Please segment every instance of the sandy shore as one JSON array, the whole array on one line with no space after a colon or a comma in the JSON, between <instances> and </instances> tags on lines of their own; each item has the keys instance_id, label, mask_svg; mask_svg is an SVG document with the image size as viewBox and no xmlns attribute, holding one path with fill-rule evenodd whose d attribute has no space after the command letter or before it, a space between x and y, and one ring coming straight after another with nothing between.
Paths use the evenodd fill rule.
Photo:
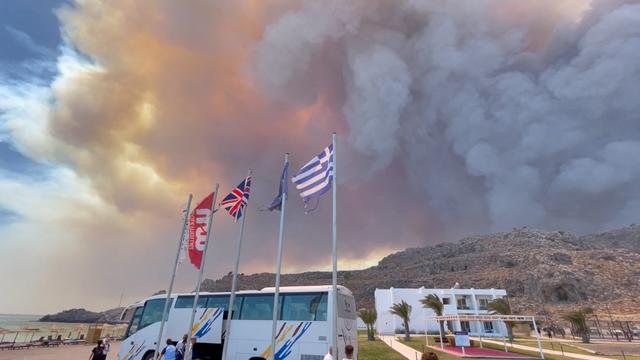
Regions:
<instances>
[{"instance_id":1,"label":"sandy shore","mask_svg":"<svg viewBox=\"0 0 640 360\"><path fill-rule=\"evenodd\" d=\"M22 350L8 350L0 351L0 360L83 360L87 360L93 347L92 345L65 345L55 348L34 348ZM112 343L111 350L106 360L116 360L120 345L119 341Z\"/></svg>"}]
</instances>

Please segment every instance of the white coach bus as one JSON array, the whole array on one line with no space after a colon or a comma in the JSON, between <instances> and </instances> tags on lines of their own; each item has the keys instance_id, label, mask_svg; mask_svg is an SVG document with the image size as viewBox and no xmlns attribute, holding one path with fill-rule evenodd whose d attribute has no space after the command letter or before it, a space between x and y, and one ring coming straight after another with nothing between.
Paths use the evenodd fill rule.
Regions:
<instances>
[{"instance_id":1,"label":"white coach bus","mask_svg":"<svg viewBox=\"0 0 640 360\"><path fill-rule=\"evenodd\" d=\"M277 327L276 360L322 360L330 345L332 304L332 286L327 286L280 287L280 313ZM265 288L258 291L237 291L232 316L227 360L246 360L258 356L268 359L271 355L271 340L274 288ZM118 360L153 360L166 295L157 295L127 307L121 318L129 324L118 356ZM199 299L192 333L198 338L195 349L200 359L222 360L222 346L227 340L223 335L228 315L229 293L216 293L202 292ZM338 355L335 359L343 359L345 345L354 346L354 358L357 358L357 331L355 302L351 291L338 285ZM172 294L160 350L164 347L168 337L177 342L187 332L195 294Z\"/></svg>"}]
</instances>

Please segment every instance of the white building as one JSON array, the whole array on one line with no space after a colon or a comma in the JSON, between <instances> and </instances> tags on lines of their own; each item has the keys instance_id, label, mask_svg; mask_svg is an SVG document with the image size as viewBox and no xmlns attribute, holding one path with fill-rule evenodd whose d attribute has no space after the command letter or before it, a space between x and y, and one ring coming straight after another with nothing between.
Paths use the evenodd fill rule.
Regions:
<instances>
[{"instance_id":1,"label":"white building","mask_svg":"<svg viewBox=\"0 0 640 360\"><path fill-rule=\"evenodd\" d=\"M425 317L437 315L430 309L424 308L420 300L430 294L436 294L444 304L443 315L476 315L489 314L487 304L494 299L506 297L506 290L498 289L427 289L423 287L418 289L412 288L375 289L375 305L378 316L376 326L378 333L383 334L390 334L404 331L402 321L398 316L390 314L389 310L392 305L403 300L412 306L412 310L409 325L411 333L424 333L425 329L430 333L439 333L438 323L432 321L427 322ZM452 324L448 324L453 331L467 331L472 335L476 335L501 337L506 335L506 328L503 322L497 321L470 323L466 321L453 321Z\"/></svg>"}]
</instances>

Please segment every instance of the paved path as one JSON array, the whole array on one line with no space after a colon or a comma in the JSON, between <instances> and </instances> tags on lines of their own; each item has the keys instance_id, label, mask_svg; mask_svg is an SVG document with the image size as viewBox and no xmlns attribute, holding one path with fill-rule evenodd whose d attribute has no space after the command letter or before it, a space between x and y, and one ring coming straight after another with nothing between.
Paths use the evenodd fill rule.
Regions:
<instances>
[{"instance_id":1,"label":"paved path","mask_svg":"<svg viewBox=\"0 0 640 360\"><path fill-rule=\"evenodd\" d=\"M464 347L466 348L447 346L442 347L435 345L437 346L430 346L432 349L447 353L458 358L465 357L472 358L499 359L533 359L534 357L527 355L511 352L506 352L503 350L498 350L489 348L469 347ZM464 354L462 353L464 348Z\"/></svg>"},{"instance_id":2,"label":"paved path","mask_svg":"<svg viewBox=\"0 0 640 360\"><path fill-rule=\"evenodd\" d=\"M640 356L640 344L636 343L621 343L623 342L615 343L599 343L593 342L588 344L580 343L571 346L573 346L594 353L598 352L599 353L609 355L621 355L623 350L625 355L631 355Z\"/></svg>"},{"instance_id":3,"label":"paved path","mask_svg":"<svg viewBox=\"0 0 640 360\"><path fill-rule=\"evenodd\" d=\"M380 335L379 338L386 344L403 356L407 359L412 360L419 360L423 354L421 352L417 351L410 347L402 343L395 338L395 336L390 336Z\"/></svg>"},{"instance_id":4,"label":"paved path","mask_svg":"<svg viewBox=\"0 0 640 360\"><path fill-rule=\"evenodd\" d=\"M610 360L609 358L592 355L579 354L567 352L555 351L556 350L543 349L544 354L553 355L558 355L581 360ZM536 347L532 347L523 345L507 343L507 347L535 352L535 353L539 353L539 349ZM503 346L503 343L498 341L490 340L483 338L483 342Z\"/></svg>"},{"instance_id":5,"label":"paved path","mask_svg":"<svg viewBox=\"0 0 640 360\"><path fill-rule=\"evenodd\" d=\"M6 350L0 351L0 360L87 360L94 345L64 345L54 348L34 348L19 350ZM119 342L113 342L107 360L113 360L117 359L117 354L120 344Z\"/></svg>"}]
</instances>

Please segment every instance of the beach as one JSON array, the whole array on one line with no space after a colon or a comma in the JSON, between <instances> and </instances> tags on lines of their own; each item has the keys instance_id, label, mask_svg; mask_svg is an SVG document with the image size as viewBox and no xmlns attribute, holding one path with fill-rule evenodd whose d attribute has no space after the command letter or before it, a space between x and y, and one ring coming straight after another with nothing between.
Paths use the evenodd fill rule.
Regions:
<instances>
[{"instance_id":1,"label":"beach","mask_svg":"<svg viewBox=\"0 0 640 360\"><path fill-rule=\"evenodd\" d=\"M63 340L80 338L82 336L86 336L90 328L95 328L97 324L79 323L43 322L37 321L42 315L26 315L0 314L0 343L7 342L23 343L51 337L53 340L59 337ZM122 336L126 329L126 325L117 325L101 324L101 337L108 335L115 337Z\"/></svg>"},{"instance_id":2,"label":"beach","mask_svg":"<svg viewBox=\"0 0 640 360\"><path fill-rule=\"evenodd\" d=\"M0 360L82 360L87 360L94 345L86 345L64 345L53 348L33 348L21 350L8 350L0 351ZM113 342L107 360L116 360L121 342Z\"/></svg>"},{"instance_id":3,"label":"beach","mask_svg":"<svg viewBox=\"0 0 640 360\"><path fill-rule=\"evenodd\" d=\"M18 315L0 314L0 337L0 342L22 344L50 337L55 340L59 336L61 340L76 339L82 336L85 337L90 328L96 326L96 324L45 322L39 322L40 315ZM68 344L55 347L35 347L19 350L0 350L0 360L27 359L40 359L44 360L51 359L88 359L93 344L72 345ZM100 325L102 332L101 336L121 336L127 326L119 325ZM116 360L120 342L113 342L112 349L108 358Z\"/></svg>"}]
</instances>

